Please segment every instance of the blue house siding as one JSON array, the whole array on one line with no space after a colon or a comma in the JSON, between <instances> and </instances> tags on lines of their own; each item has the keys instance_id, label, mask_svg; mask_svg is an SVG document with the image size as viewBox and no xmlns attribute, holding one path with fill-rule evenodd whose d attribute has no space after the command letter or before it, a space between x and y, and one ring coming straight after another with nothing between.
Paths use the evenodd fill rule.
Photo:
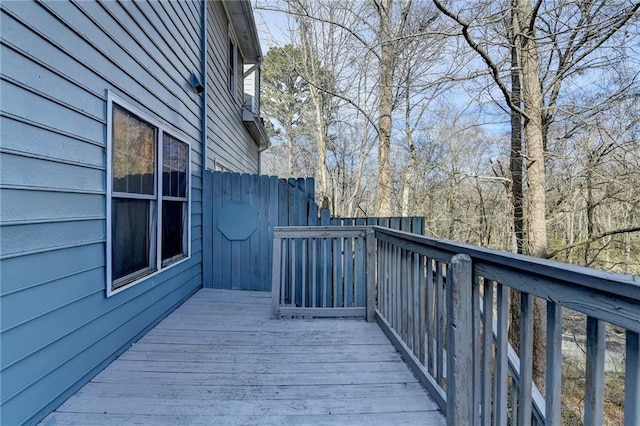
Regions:
<instances>
[{"instance_id":1,"label":"blue house siding","mask_svg":"<svg viewBox=\"0 0 640 426\"><path fill-rule=\"evenodd\" d=\"M1 353L0 424L35 423L80 387L136 339L202 285L202 188L201 99L188 84L189 74L201 72L201 2L46 2L0 2L1 47L0 190L0 321ZM106 119L107 91L113 92L191 144L191 258L109 298L105 297L106 191Z\"/></svg>"},{"instance_id":2,"label":"blue house siding","mask_svg":"<svg viewBox=\"0 0 640 426\"><path fill-rule=\"evenodd\" d=\"M259 151L257 143L253 141L248 130L244 127L242 119L242 109L243 101L242 97L232 95L228 87L228 69L229 21L222 2L210 2L208 6L208 19L207 23L208 41L208 74L207 78L209 86L208 95L208 119L207 123L208 133L207 168L211 170L222 170L254 174L259 172Z\"/></svg>"}]
</instances>

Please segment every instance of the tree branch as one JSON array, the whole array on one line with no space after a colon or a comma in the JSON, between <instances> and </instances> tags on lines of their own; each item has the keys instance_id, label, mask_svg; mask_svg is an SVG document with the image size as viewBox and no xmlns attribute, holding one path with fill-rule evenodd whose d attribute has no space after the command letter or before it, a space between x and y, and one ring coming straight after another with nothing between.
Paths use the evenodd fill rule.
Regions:
<instances>
[{"instance_id":1,"label":"tree branch","mask_svg":"<svg viewBox=\"0 0 640 426\"><path fill-rule=\"evenodd\" d=\"M469 33L470 23L464 20L449 10L438 0L433 0L434 5L445 15L462 27L462 35L469 46L480 56L487 66L493 79L505 98L505 101L511 110L515 111L524 117L528 117L527 113L520 107L513 103L510 92L500 77L500 71L497 66L492 60L489 55L473 38Z\"/></svg>"},{"instance_id":2,"label":"tree branch","mask_svg":"<svg viewBox=\"0 0 640 426\"><path fill-rule=\"evenodd\" d=\"M262 6L258 9L269 11L283 13L300 18L305 18L335 26L344 30L357 40L379 60L380 58L374 47L370 45L368 41L357 33L342 23L324 18L314 17L305 10L302 11L292 10L291 7L287 10L283 10L277 7Z\"/></svg>"},{"instance_id":3,"label":"tree branch","mask_svg":"<svg viewBox=\"0 0 640 426\"><path fill-rule=\"evenodd\" d=\"M549 259L554 257L560 253L571 249L577 247L585 245L590 244L605 237L615 235L629 233L640 232L640 226L636 226L632 227L607 231L598 235L592 237L588 239L564 246L553 250L547 253L546 258Z\"/></svg>"}]
</instances>

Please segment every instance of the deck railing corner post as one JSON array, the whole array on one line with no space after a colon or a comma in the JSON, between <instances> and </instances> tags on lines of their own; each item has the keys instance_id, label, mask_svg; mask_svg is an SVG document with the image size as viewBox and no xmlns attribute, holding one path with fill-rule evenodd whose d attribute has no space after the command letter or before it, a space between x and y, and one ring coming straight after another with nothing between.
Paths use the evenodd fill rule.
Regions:
<instances>
[{"instance_id":1,"label":"deck railing corner post","mask_svg":"<svg viewBox=\"0 0 640 426\"><path fill-rule=\"evenodd\" d=\"M463 254L453 256L447 270L447 330L448 335L447 344L447 418L449 424L474 424L473 392L474 388L473 353L473 343L472 268L472 262L470 256Z\"/></svg>"},{"instance_id":2,"label":"deck railing corner post","mask_svg":"<svg viewBox=\"0 0 640 426\"><path fill-rule=\"evenodd\" d=\"M366 236L366 321L371 322L375 321L376 300L377 300L376 293L376 273L377 267L376 262L377 260L375 232L373 227L367 227Z\"/></svg>"},{"instance_id":3,"label":"deck railing corner post","mask_svg":"<svg viewBox=\"0 0 640 426\"><path fill-rule=\"evenodd\" d=\"M640 333L627 329L626 336L625 387L624 424L627 425L637 425L640 421L640 404L637 403L640 397Z\"/></svg>"},{"instance_id":4,"label":"deck railing corner post","mask_svg":"<svg viewBox=\"0 0 640 426\"><path fill-rule=\"evenodd\" d=\"M282 239L274 232L273 243L273 252L272 275L272 301L271 318L276 320L279 316L280 300L281 275Z\"/></svg>"}]
</instances>

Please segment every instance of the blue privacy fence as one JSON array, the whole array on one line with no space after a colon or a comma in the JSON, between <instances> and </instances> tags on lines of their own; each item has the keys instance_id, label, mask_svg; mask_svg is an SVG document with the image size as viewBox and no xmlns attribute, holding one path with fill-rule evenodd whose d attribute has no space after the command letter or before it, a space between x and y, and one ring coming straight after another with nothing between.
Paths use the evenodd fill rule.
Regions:
<instances>
[{"instance_id":1,"label":"blue privacy fence","mask_svg":"<svg viewBox=\"0 0 640 426\"><path fill-rule=\"evenodd\" d=\"M347 218L331 217L328 209L320 209L315 201L314 180L310 178L286 179L270 176L217 172L205 172L203 186L203 213L204 239L203 243L204 285L211 288L271 291L274 227L307 226L337 226L376 225L423 235L424 225L423 218ZM297 269L295 273L300 274L301 270Z\"/></svg>"}]
</instances>

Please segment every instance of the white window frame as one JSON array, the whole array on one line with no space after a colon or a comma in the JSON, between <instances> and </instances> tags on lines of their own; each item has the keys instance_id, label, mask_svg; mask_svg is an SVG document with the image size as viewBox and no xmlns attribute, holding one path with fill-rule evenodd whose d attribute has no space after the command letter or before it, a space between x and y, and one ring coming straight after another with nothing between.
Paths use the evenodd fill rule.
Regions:
<instances>
[{"instance_id":1,"label":"white window frame","mask_svg":"<svg viewBox=\"0 0 640 426\"><path fill-rule=\"evenodd\" d=\"M126 290L190 259L191 255L191 203L192 199L191 188L191 145L188 138L164 124L146 114L114 93L107 91L107 139L106 152L107 156L106 173L106 296L109 297ZM154 198L155 206L155 216L150 212L150 226L155 227L154 233L155 243L151 245L149 254L150 258L155 258L155 268L151 268L150 272L113 290L112 235L112 201L114 197L113 184L113 112L114 104L121 108L135 115L148 124L156 128L155 143L156 154L155 165L155 194ZM187 164L186 185L187 197L186 202L186 254L179 259L163 267L162 254L162 209L163 195L162 167L163 163L163 137L165 133L187 145ZM130 198L136 198L135 194Z\"/></svg>"},{"instance_id":2,"label":"white window frame","mask_svg":"<svg viewBox=\"0 0 640 426\"><path fill-rule=\"evenodd\" d=\"M232 64L228 64L228 88L234 100L238 99L244 91L243 86L243 82L238 79L243 77L243 72L241 64L242 60L238 40L230 23L228 25L228 38L227 49L232 49L232 51L227 53L227 61L231 60ZM230 58L231 54L233 58Z\"/></svg>"}]
</instances>

